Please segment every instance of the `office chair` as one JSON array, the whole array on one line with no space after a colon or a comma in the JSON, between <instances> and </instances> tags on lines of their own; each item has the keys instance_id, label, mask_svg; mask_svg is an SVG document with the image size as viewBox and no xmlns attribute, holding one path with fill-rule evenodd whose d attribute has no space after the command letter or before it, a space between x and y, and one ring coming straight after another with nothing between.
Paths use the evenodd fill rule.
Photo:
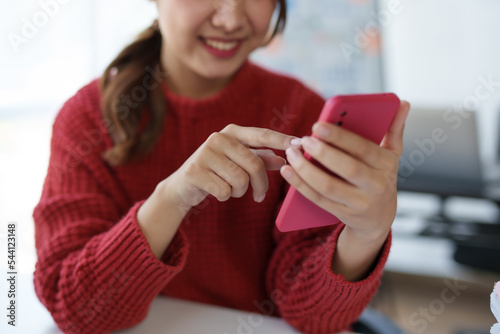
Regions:
<instances>
[{"instance_id":1,"label":"office chair","mask_svg":"<svg viewBox=\"0 0 500 334\"><path fill-rule=\"evenodd\" d=\"M370 334L405 334L405 332L396 326L390 319L383 315L372 309L366 309L362 314L356 323L354 323L352 327L353 331L357 333Z\"/></svg>"}]
</instances>

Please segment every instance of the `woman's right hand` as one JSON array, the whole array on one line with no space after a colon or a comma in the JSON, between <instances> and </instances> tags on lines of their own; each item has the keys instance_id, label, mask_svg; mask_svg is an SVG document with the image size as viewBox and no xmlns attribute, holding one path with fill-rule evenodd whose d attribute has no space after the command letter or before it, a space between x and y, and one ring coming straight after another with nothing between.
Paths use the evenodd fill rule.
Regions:
<instances>
[{"instance_id":1,"label":"woman's right hand","mask_svg":"<svg viewBox=\"0 0 500 334\"><path fill-rule=\"evenodd\" d=\"M137 219L140 227L156 257L160 259L173 238L180 224L190 209L203 201L208 195L212 195L220 201L225 201L232 197L242 197L247 191L250 184L252 188L254 201L262 202L268 189L268 180L266 170L278 170L285 164L286 160L274 154L272 150L261 148L270 148L280 150L285 150L292 145L291 140L297 138L263 128L245 127L230 124L221 131L213 133L185 162L182 166L167 178L159 183L152 195L142 204L137 214Z\"/></svg>"},{"instance_id":2,"label":"woman's right hand","mask_svg":"<svg viewBox=\"0 0 500 334\"><path fill-rule=\"evenodd\" d=\"M265 149L251 149L253 148L269 148L284 150L291 146L291 142L295 137L282 134L268 129L251 127L243 127L231 124L220 131L212 134L207 139L185 162L178 170L165 180L166 184L165 189L170 192L169 197L181 208L188 209L201 203L208 195L212 195L222 202L227 200L231 197L240 198L247 192L249 185L252 185L253 197L256 202L262 202L268 189L268 180L266 170L278 170L286 164L286 160L274 154L273 150Z\"/></svg>"}]
</instances>

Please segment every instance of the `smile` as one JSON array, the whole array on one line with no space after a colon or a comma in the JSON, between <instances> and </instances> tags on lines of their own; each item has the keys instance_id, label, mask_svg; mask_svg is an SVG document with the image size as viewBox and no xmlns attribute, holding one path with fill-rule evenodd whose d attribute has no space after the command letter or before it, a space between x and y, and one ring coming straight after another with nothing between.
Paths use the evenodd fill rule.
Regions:
<instances>
[{"instance_id":1,"label":"smile","mask_svg":"<svg viewBox=\"0 0 500 334\"><path fill-rule=\"evenodd\" d=\"M239 43L235 41L231 42L225 42L209 39L205 39L204 42L211 47L216 49L224 51L228 51L235 48Z\"/></svg>"},{"instance_id":2,"label":"smile","mask_svg":"<svg viewBox=\"0 0 500 334\"><path fill-rule=\"evenodd\" d=\"M243 40L241 39L226 40L213 38L205 38L201 37L199 38L206 50L214 56L221 58L229 58L235 55L241 47Z\"/></svg>"}]
</instances>

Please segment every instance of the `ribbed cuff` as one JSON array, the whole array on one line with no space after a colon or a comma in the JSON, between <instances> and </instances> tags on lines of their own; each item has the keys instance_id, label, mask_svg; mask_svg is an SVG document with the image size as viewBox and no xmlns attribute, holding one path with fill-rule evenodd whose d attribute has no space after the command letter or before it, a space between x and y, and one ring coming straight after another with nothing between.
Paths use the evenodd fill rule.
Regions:
<instances>
[{"instance_id":1,"label":"ribbed cuff","mask_svg":"<svg viewBox=\"0 0 500 334\"><path fill-rule=\"evenodd\" d=\"M383 270L389 254L392 237L391 232L386 240L373 268L367 277L361 280L354 282L347 281L343 275L332 272L331 265L339 236L345 226L342 225L331 234L327 241L331 245L330 252L326 265L326 274L322 278L312 289L311 294L319 297L316 304L331 304L333 300L333 308L337 310L336 319L347 319L349 314L361 314L364 309L376 292L379 286ZM323 321L313 322L319 325L323 328L324 324L329 322L327 317ZM316 333L321 332L321 328L311 328L311 332ZM331 323L329 328L339 324ZM346 327L350 324L346 323Z\"/></svg>"},{"instance_id":2,"label":"ribbed cuff","mask_svg":"<svg viewBox=\"0 0 500 334\"><path fill-rule=\"evenodd\" d=\"M187 240L182 233L176 234L162 261L158 260L150 249L149 244L141 230L137 220L137 212L144 201L135 204L124 218L110 230L102 240L96 254L96 259L103 259L101 263L96 266L97 276L101 282L114 282L119 295L115 300L119 301L121 305L134 305L133 310L135 316L146 313L152 301L172 278L182 269L186 261L188 250Z\"/></svg>"},{"instance_id":3,"label":"ribbed cuff","mask_svg":"<svg viewBox=\"0 0 500 334\"><path fill-rule=\"evenodd\" d=\"M328 270L332 279L338 280L342 285L346 285L350 287L359 286L363 286L370 282L379 278L387 261L391 245L392 237L392 232L390 232L376 260L377 264L375 265L370 273L365 279L354 282L346 281L342 275L334 273L331 268L331 264ZM329 263L332 263L334 254L336 249L338 239L345 226L343 224L331 234L327 242L331 244L330 248Z\"/></svg>"},{"instance_id":4,"label":"ribbed cuff","mask_svg":"<svg viewBox=\"0 0 500 334\"><path fill-rule=\"evenodd\" d=\"M366 278L360 281L352 282L345 280L344 276L333 272L331 266L338 238L345 225L340 223L323 241L303 263L301 268L305 275L300 281L296 288L291 288L287 307L283 315L292 325L306 333L328 333L334 329L345 330L363 310L376 292L380 283L380 278L390 249L391 234L387 239L381 251L374 268Z\"/></svg>"}]
</instances>

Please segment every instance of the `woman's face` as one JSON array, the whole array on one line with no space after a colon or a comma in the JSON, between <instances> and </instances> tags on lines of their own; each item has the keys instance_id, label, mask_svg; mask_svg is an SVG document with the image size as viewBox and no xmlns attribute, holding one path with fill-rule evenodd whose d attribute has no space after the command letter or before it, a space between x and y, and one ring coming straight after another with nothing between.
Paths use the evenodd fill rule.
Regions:
<instances>
[{"instance_id":1,"label":"woman's face","mask_svg":"<svg viewBox=\"0 0 500 334\"><path fill-rule=\"evenodd\" d=\"M207 79L221 79L230 77L242 64L251 52L263 44L268 32L269 26L276 4L276 0L156 0L157 4L159 25L163 38L162 62L167 72L173 72L181 73L187 70Z\"/></svg>"}]
</instances>

